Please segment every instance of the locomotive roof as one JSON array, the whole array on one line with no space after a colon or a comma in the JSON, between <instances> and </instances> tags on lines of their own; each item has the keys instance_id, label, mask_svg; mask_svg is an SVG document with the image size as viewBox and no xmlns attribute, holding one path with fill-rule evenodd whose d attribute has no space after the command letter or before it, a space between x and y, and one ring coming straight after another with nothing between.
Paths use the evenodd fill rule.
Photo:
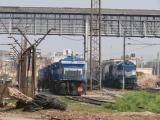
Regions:
<instances>
[{"instance_id":1,"label":"locomotive roof","mask_svg":"<svg viewBox=\"0 0 160 120\"><path fill-rule=\"evenodd\" d=\"M127 65L136 66L134 63L128 60L124 62L126 63L124 65L123 61L121 61L116 65L120 66Z\"/></svg>"},{"instance_id":2,"label":"locomotive roof","mask_svg":"<svg viewBox=\"0 0 160 120\"><path fill-rule=\"evenodd\" d=\"M60 61L85 61L83 60L79 57L69 56L65 58Z\"/></svg>"},{"instance_id":3,"label":"locomotive roof","mask_svg":"<svg viewBox=\"0 0 160 120\"><path fill-rule=\"evenodd\" d=\"M115 61L111 60L107 60L103 63L103 67L112 65L117 66L123 66L123 61ZM136 65L132 62L128 60L126 60L125 63L125 65L129 66L133 66L136 67Z\"/></svg>"},{"instance_id":4,"label":"locomotive roof","mask_svg":"<svg viewBox=\"0 0 160 120\"><path fill-rule=\"evenodd\" d=\"M68 63L73 62L81 62L79 64L85 64L85 61L79 57L71 56L69 56L63 59L58 62L56 62L44 67L41 69L40 70L40 71L43 70L47 69L51 66L57 64L61 64L63 62ZM75 63L77 64L79 63Z\"/></svg>"}]
</instances>

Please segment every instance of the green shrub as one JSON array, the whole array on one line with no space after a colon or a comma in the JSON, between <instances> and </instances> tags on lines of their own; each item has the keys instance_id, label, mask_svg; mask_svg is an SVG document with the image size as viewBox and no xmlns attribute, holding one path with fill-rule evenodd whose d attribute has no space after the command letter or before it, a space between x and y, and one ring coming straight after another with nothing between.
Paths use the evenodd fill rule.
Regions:
<instances>
[{"instance_id":1,"label":"green shrub","mask_svg":"<svg viewBox=\"0 0 160 120\"><path fill-rule=\"evenodd\" d=\"M116 99L116 103L114 104L110 104L105 106L105 108L109 109L113 111L124 112L139 112L148 111L158 113L160 113L160 95L158 94L146 92L142 92L136 91L138 92L131 92L126 96L125 97Z\"/></svg>"}]
</instances>

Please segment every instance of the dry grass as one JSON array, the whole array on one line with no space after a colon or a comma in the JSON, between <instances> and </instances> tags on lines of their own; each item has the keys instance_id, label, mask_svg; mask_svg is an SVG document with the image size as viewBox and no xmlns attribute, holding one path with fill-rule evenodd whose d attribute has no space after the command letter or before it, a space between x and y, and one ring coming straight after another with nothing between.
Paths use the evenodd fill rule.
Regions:
<instances>
[{"instance_id":1,"label":"dry grass","mask_svg":"<svg viewBox=\"0 0 160 120\"><path fill-rule=\"evenodd\" d=\"M138 86L140 86L142 88L155 88L156 86L157 80L158 82L158 77L154 75L147 74L141 73L142 74L138 74Z\"/></svg>"},{"instance_id":2,"label":"dry grass","mask_svg":"<svg viewBox=\"0 0 160 120\"><path fill-rule=\"evenodd\" d=\"M7 87L1 84L0 85L0 95L4 94L3 95L4 97L8 97L9 96L8 91L8 89L4 87Z\"/></svg>"}]
</instances>

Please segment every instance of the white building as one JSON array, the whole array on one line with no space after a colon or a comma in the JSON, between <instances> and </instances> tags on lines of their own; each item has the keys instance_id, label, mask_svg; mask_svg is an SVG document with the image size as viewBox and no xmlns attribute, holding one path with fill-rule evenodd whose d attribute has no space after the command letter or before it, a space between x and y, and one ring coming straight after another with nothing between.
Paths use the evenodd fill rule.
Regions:
<instances>
[{"instance_id":1,"label":"white building","mask_svg":"<svg viewBox=\"0 0 160 120\"><path fill-rule=\"evenodd\" d=\"M77 56L81 57L82 56L76 53L72 51L74 50L68 49L64 49L63 52L55 52L51 55L52 63L57 62L62 59L63 59L68 56L73 56L71 55L76 56Z\"/></svg>"}]
</instances>

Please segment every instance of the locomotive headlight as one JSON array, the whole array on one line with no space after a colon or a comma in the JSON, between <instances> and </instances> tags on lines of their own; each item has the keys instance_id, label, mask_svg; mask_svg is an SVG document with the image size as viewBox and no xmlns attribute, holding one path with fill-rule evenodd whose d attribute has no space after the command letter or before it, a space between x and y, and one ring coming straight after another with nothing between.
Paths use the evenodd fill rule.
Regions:
<instances>
[{"instance_id":1,"label":"locomotive headlight","mask_svg":"<svg viewBox=\"0 0 160 120\"><path fill-rule=\"evenodd\" d=\"M134 69L132 72L132 75L136 75L136 71Z\"/></svg>"},{"instance_id":2,"label":"locomotive headlight","mask_svg":"<svg viewBox=\"0 0 160 120\"><path fill-rule=\"evenodd\" d=\"M128 77L135 76L136 75L136 71L134 70L130 71L127 71L129 72L125 71L125 76Z\"/></svg>"}]
</instances>

